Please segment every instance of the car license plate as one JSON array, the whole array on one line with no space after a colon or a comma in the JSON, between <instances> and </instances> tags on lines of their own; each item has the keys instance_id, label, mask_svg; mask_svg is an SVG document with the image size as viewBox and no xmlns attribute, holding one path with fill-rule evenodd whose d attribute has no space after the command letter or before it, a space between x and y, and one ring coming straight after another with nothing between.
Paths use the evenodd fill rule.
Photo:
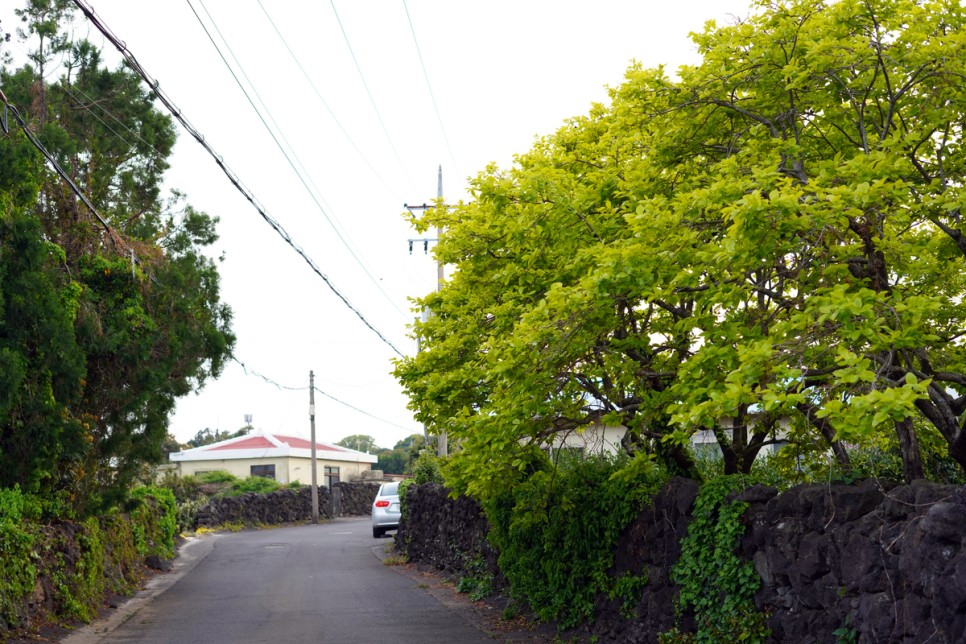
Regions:
<instances>
[{"instance_id":1,"label":"car license plate","mask_svg":"<svg viewBox=\"0 0 966 644\"><path fill-rule=\"evenodd\" d=\"M399 511L399 504L397 503L392 503L389 508L389 512L393 512L398 513Z\"/></svg>"}]
</instances>

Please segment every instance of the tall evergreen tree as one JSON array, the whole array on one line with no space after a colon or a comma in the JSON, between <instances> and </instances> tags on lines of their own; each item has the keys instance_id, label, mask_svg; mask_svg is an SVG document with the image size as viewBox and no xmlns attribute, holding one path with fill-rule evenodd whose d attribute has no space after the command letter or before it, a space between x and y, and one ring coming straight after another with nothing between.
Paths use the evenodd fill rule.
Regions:
<instances>
[{"instance_id":1,"label":"tall evergreen tree","mask_svg":"<svg viewBox=\"0 0 966 644\"><path fill-rule=\"evenodd\" d=\"M71 4L62 0L31 0L20 13L25 25L19 34L34 44L27 65L0 70L0 86L71 179L96 206L107 227L81 203L61 176L45 165L19 134L0 141L0 163L14 171L0 179L8 223L3 232L26 249L18 263L7 257L5 291L13 294L22 282L46 285L16 310L8 302L0 326L0 338L13 338L23 346L32 336L24 332L38 325L69 321L67 336L48 333L63 355L49 351L20 352L20 363L25 372L42 378L44 361L56 355L66 362L49 376L61 385L20 389L51 426L47 447L35 441L12 405L0 409L2 436L36 452L25 459L26 469L2 472L0 483L68 490L82 511L94 511L119 499L144 463L160 461L174 402L220 372L232 349L231 312L220 300L217 264L204 253L216 239L216 219L191 207L179 192L164 198L160 189L176 135L171 118L158 110L135 74L124 67L105 69L99 52L89 41L71 41L66 28ZM13 400L18 381L13 376L0 382L0 400ZM32 214L32 225L24 222L25 211Z\"/></svg>"}]
</instances>

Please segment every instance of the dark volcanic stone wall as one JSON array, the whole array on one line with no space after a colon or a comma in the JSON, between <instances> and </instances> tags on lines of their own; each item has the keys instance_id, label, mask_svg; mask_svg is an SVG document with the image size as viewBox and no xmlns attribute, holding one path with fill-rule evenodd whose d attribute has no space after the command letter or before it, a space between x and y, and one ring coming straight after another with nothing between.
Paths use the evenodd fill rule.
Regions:
<instances>
[{"instance_id":1,"label":"dark volcanic stone wall","mask_svg":"<svg viewBox=\"0 0 966 644\"><path fill-rule=\"evenodd\" d=\"M779 495L773 487L753 486L736 497L750 505L742 518L747 527L739 553L753 563L763 582L755 603L767 616L774 643L838 642L837 629L844 629L859 642L966 643L966 486L946 486L923 482L896 487L868 481L855 485L803 485ZM633 617L623 616L618 602L599 597L597 617L589 632L601 641L658 642L658 635L676 625L684 632L694 630L691 616L674 617L675 586L670 582L670 570L680 555L680 541L686 534L698 488L692 480L672 479L647 509L625 528L615 552L613 576L646 571L649 581ZM467 499L449 499L443 487L434 484L409 488L407 495L408 514L395 539L411 560L459 573L467 560L482 556L499 578L495 553L484 538L489 527L478 505Z\"/></svg>"},{"instance_id":2,"label":"dark volcanic stone wall","mask_svg":"<svg viewBox=\"0 0 966 644\"><path fill-rule=\"evenodd\" d=\"M633 620L622 615L622 601L600 597L598 603L598 617L592 628L595 634L604 639L638 642L657 641L657 634L667 632L677 624L673 603L678 587L670 581L671 569L681 555L681 542L686 533L699 488L698 483L689 479L674 477L654 499L653 504L628 525L619 539L611 575L617 577L629 572L634 575L646 573L648 581ZM679 622L683 631L693 630L693 617L684 614Z\"/></svg>"},{"instance_id":3,"label":"dark volcanic stone wall","mask_svg":"<svg viewBox=\"0 0 966 644\"><path fill-rule=\"evenodd\" d=\"M774 488L751 488L743 496L753 501L745 515L749 527L742 544L742 554L753 561L764 582L756 603L772 615L768 621L777 642L806 642L829 639L836 628L851 627L865 642L966 642L966 487L937 485L923 482L888 489L871 480L855 486L805 485L776 496Z\"/></svg>"},{"instance_id":4,"label":"dark volcanic stone wall","mask_svg":"<svg viewBox=\"0 0 966 644\"><path fill-rule=\"evenodd\" d=\"M407 511L395 537L396 547L407 553L409 561L431 565L438 569L457 574L466 572L468 562L482 559L487 569L497 577L499 572L496 560L498 555L487 540L489 525L479 504L468 497L450 498L447 489L435 482L421 485L412 485L407 489L405 500Z\"/></svg>"},{"instance_id":5,"label":"dark volcanic stone wall","mask_svg":"<svg viewBox=\"0 0 966 644\"><path fill-rule=\"evenodd\" d=\"M226 523L263 524L276 524L311 521L311 489L307 486L296 489L284 488L268 494L247 493L236 497L226 497L213 499L198 511L197 525L208 527ZM340 482L335 484L341 495L341 516L353 516L368 515L379 487L379 483L363 482ZM333 517L332 498L329 489L319 486L319 518L327 519Z\"/></svg>"}]
</instances>

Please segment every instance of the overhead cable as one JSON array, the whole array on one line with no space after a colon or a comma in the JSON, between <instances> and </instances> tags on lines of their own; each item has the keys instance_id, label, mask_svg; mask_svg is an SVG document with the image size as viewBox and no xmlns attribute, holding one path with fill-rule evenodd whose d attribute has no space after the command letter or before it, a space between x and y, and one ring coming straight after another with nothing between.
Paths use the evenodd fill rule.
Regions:
<instances>
[{"instance_id":1,"label":"overhead cable","mask_svg":"<svg viewBox=\"0 0 966 644\"><path fill-rule=\"evenodd\" d=\"M341 31L350 54L373 109L391 148L407 180L411 186L415 186L396 148L385 124L367 83L364 75L353 50L348 36L337 11L333 0L329 1Z\"/></svg>"},{"instance_id":2,"label":"overhead cable","mask_svg":"<svg viewBox=\"0 0 966 644\"><path fill-rule=\"evenodd\" d=\"M257 0L259 5L273 29L299 69L306 81L349 143L376 178L387 190L391 190L388 182L384 179L365 155L336 116L307 72L261 1Z\"/></svg>"},{"instance_id":3,"label":"overhead cable","mask_svg":"<svg viewBox=\"0 0 966 644\"><path fill-rule=\"evenodd\" d=\"M403 0L403 5L423 73L441 132L445 144L451 160L456 168L460 167L456 161L444 126L424 61L413 24L411 19L406 0Z\"/></svg>"},{"instance_id":4,"label":"overhead cable","mask_svg":"<svg viewBox=\"0 0 966 644\"><path fill-rule=\"evenodd\" d=\"M379 421L407 431L411 431L411 428L407 428L387 420L383 419L343 401L320 389L315 387L315 391L322 395L327 397L340 404Z\"/></svg>"},{"instance_id":5,"label":"overhead cable","mask_svg":"<svg viewBox=\"0 0 966 644\"><path fill-rule=\"evenodd\" d=\"M240 179L226 164L224 160L206 141L204 137L188 120L180 110L159 87L159 82L151 77L125 45L97 16L84 0L73 0L74 4L83 12L85 16L115 47L122 55L135 73L143 79L162 103L197 142L207 151L229 180L252 205L260 215L292 249L296 251L309 266L325 283L330 290L375 334L400 357L405 356L395 345L373 326L357 308L352 305L346 296L339 291L331 281L276 220L272 218L250 190L242 183Z\"/></svg>"},{"instance_id":6,"label":"overhead cable","mask_svg":"<svg viewBox=\"0 0 966 644\"><path fill-rule=\"evenodd\" d=\"M71 190L83 203L90 211L101 225L116 249L126 252L130 251L133 260L137 261L132 249L127 248L120 236L101 215L72 179L63 169L54 157L31 131L26 122L14 105L9 102L4 93L0 89L0 99L5 107L2 121L4 133L8 133L7 113L12 114L15 120L19 125L30 142L38 149L55 171L67 184Z\"/></svg>"},{"instance_id":7,"label":"overhead cable","mask_svg":"<svg viewBox=\"0 0 966 644\"><path fill-rule=\"evenodd\" d=\"M258 106L253 101L246 88L222 52L220 47L195 9L190 0L188 4L206 35L239 88L299 180L340 241L372 283L401 316L408 319L408 315L399 309L393 300L384 290L355 251L349 239L341 231L334 214L330 216L320 201L319 188L310 180L305 177L307 170L271 113L267 106L236 56L202 0L198 1L235 63L238 69L251 89L274 128L270 127ZM285 146L279 140L275 132L283 139Z\"/></svg>"},{"instance_id":8,"label":"overhead cable","mask_svg":"<svg viewBox=\"0 0 966 644\"><path fill-rule=\"evenodd\" d=\"M322 395L332 400L357 412L384 423L407 431L411 429L379 417L343 401L336 397L318 388L313 386L312 389ZM299 391L304 391L309 389L309 387L294 387L282 385L275 381L250 368L244 363L240 361L236 358L232 356L232 360L241 366L245 374L257 377L280 390Z\"/></svg>"}]
</instances>

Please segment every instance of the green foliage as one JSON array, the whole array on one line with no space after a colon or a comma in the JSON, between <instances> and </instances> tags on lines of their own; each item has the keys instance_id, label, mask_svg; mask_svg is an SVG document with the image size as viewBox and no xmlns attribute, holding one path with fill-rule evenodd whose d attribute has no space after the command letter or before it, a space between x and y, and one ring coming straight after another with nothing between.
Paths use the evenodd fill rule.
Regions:
<instances>
[{"instance_id":1,"label":"green foliage","mask_svg":"<svg viewBox=\"0 0 966 644\"><path fill-rule=\"evenodd\" d=\"M385 449L378 452L377 455L378 460L374 468L382 471L388 474L403 474L406 470L409 459L408 451L396 448L391 450Z\"/></svg>"},{"instance_id":2,"label":"green foliage","mask_svg":"<svg viewBox=\"0 0 966 644\"><path fill-rule=\"evenodd\" d=\"M847 615L845 621L844 625L836 629L831 633L836 637L835 644L858 644L859 640L859 633L855 628L850 626L851 619L851 615Z\"/></svg>"},{"instance_id":3,"label":"green foliage","mask_svg":"<svg viewBox=\"0 0 966 644\"><path fill-rule=\"evenodd\" d=\"M741 559L737 553L745 528L740 519L748 504L727 500L729 495L743 487L744 479L740 477L726 476L709 481L703 485L695 502L692 518L687 534L681 543L682 553L672 570L672 580L681 587L676 605L679 611L694 611L697 625L696 641L710 643L733 641L765 642L769 634L763 614L757 612L754 602L754 595L762 583L752 564Z\"/></svg>"},{"instance_id":4,"label":"green foliage","mask_svg":"<svg viewBox=\"0 0 966 644\"><path fill-rule=\"evenodd\" d=\"M485 562L482 558L478 557L467 561L464 565L465 572L460 578L456 586L457 591L464 594L468 594L473 601L480 601L493 594L494 590L493 585L494 579L492 574L486 568Z\"/></svg>"},{"instance_id":5,"label":"green foliage","mask_svg":"<svg viewBox=\"0 0 966 644\"><path fill-rule=\"evenodd\" d=\"M443 478L440 460L431 450L423 449L413 462L411 470L414 481L418 485L433 482L443 484Z\"/></svg>"},{"instance_id":6,"label":"green foliage","mask_svg":"<svg viewBox=\"0 0 966 644\"><path fill-rule=\"evenodd\" d=\"M377 446L373 437L369 435L357 434L344 437L335 443L337 445L365 453L375 453L382 449Z\"/></svg>"},{"instance_id":7,"label":"green foliage","mask_svg":"<svg viewBox=\"0 0 966 644\"><path fill-rule=\"evenodd\" d=\"M21 486L26 493L55 488L61 483L57 463L76 461L84 452L83 428L71 411L78 404L85 363L74 338L74 312L79 304L76 284L59 275L54 263L61 253L53 244L45 241L38 220L19 209L10 209L8 200L0 195L0 305L0 487Z\"/></svg>"},{"instance_id":8,"label":"green foliage","mask_svg":"<svg viewBox=\"0 0 966 644\"><path fill-rule=\"evenodd\" d=\"M723 27L711 22L694 38L701 60L674 73L633 65L608 100L540 139L508 168L488 167L471 181L472 201L430 209L416 224L443 229L436 257L455 268L446 284L417 303L435 313L412 327L422 351L396 362L395 375L407 391L416 417L433 433L446 430L465 452L460 466L448 469L448 485L482 499L522 474L525 449L546 444L552 432L574 432L598 423L629 428L625 448L651 452L669 467L696 476L686 445L697 430L709 430L718 442L725 474L749 473L764 444L787 433L814 454L829 451L847 468L846 445L878 449L894 438L908 479L923 476L919 450L932 432L960 468L966 468L966 346L960 339L966 322L966 231L961 214L966 198L966 172L961 137L966 101L966 13L962 3L951 0L904 0L759 2L748 19Z\"/></svg>"},{"instance_id":9,"label":"green foliage","mask_svg":"<svg viewBox=\"0 0 966 644\"><path fill-rule=\"evenodd\" d=\"M401 517L405 518L407 514L407 510L406 493L411 485L416 484L413 478L407 478L400 482L397 491L399 496Z\"/></svg>"},{"instance_id":10,"label":"green foliage","mask_svg":"<svg viewBox=\"0 0 966 644\"><path fill-rule=\"evenodd\" d=\"M249 431L250 427L244 427L234 432L230 432L226 430L213 430L206 428L198 431L193 438L186 442L190 448L195 448L238 437L245 435Z\"/></svg>"},{"instance_id":11,"label":"green foliage","mask_svg":"<svg viewBox=\"0 0 966 644\"><path fill-rule=\"evenodd\" d=\"M91 517L84 521L76 537L80 555L70 575L55 574L55 598L63 607L63 612L69 617L89 622L95 617L106 590L106 580L104 567L107 547L117 547L107 543L98 519Z\"/></svg>"},{"instance_id":12,"label":"green foliage","mask_svg":"<svg viewBox=\"0 0 966 644\"><path fill-rule=\"evenodd\" d=\"M257 476L249 476L244 479L233 481L230 486L223 494L225 496L239 496L246 493L265 494L279 490L282 486L278 481L269 478Z\"/></svg>"},{"instance_id":13,"label":"green foliage","mask_svg":"<svg viewBox=\"0 0 966 644\"><path fill-rule=\"evenodd\" d=\"M177 400L219 373L233 345L230 310L220 302L217 265L205 249L216 240L214 218L193 209L179 192L162 198L163 177L176 135L171 118L156 109L149 91L126 66L106 69L96 46L74 36L67 23L73 7L63 0L39 0L20 10L30 63L18 69L0 68L0 86L42 141L109 222L108 233L45 164L17 127L0 141L0 249L0 354L0 488L19 484L23 490L70 502L77 516L97 516L120 502L147 467L163 460L168 418ZM86 107L94 102L119 120L109 127ZM132 268L131 252L139 262Z\"/></svg>"},{"instance_id":14,"label":"green foliage","mask_svg":"<svg viewBox=\"0 0 966 644\"><path fill-rule=\"evenodd\" d=\"M485 502L484 506L491 526L490 539L500 553L499 564L509 583L512 596L528 603L540 619L556 621L562 630L592 619L596 598L600 593L623 598L628 605L634 602L634 593L643 587L644 581L630 578L613 579L607 575L619 534L644 507L663 482L663 477L647 458L642 456L615 463L602 458L571 462L563 469L548 463L522 483Z\"/></svg>"},{"instance_id":15,"label":"green foliage","mask_svg":"<svg viewBox=\"0 0 966 644\"><path fill-rule=\"evenodd\" d=\"M433 448L432 444L428 445L423 434L413 434L397 442L393 449L377 451L378 461L375 467L387 473L402 474L412 471L413 462L423 450Z\"/></svg>"},{"instance_id":16,"label":"green foliage","mask_svg":"<svg viewBox=\"0 0 966 644\"><path fill-rule=\"evenodd\" d=\"M621 615L627 619L633 619L638 604L648 583L647 570L638 575L634 575L628 572L615 579L612 586L608 592L608 597L612 600L621 600Z\"/></svg>"},{"instance_id":17,"label":"green foliage","mask_svg":"<svg viewBox=\"0 0 966 644\"><path fill-rule=\"evenodd\" d=\"M164 558L174 557L174 538L177 532L177 509L174 494L167 488L150 486L137 488L131 491L130 496L133 506L129 512L136 531L138 553L144 556L155 555Z\"/></svg>"},{"instance_id":18,"label":"green foliage","mask_svg":"<svg viewBox=\"0 0 966 644\"><path fill-rule=\"evenodd\" d=\"M7 624L18 624L25 616L21 614L22 599L28 594L33 591L37 576L37 568L33 556L33 546L39 535L36 525L30 520L34 503L16 487L9 489L0 489L0 620L4 620Z\"/></svg>"},{"instance_id":19,"label":"green foliage","mask_svg":"<svg viewBox=\"0 0 966 644\"><path fill-rule=\"evenodd\" d=\"M143 488L131 491L128 514L114 510L101 517L89 517L81 522L43 515L54 506L14 488L0 490L0 629L24 627L27 622L27 602L41 576L51 581L54 613L43 617L54 621L65 618L89 621L95 617L107 593L127 593L133 590L141 577L141 568L145 557L151 554L170 558L174 553L174 496L167 490Z\"/></svg>"},{"instance_id":20,"label":"green foliage","mask_svg":"<svg viewBox=\"0 0 966 644\"><path fill-rule=\"evenodd\" d=\"M234 484L240 481L238 477L224 470L215 470L194 475L198 482L203 484L228 483Z\"/></svg>"}]
</instances>

